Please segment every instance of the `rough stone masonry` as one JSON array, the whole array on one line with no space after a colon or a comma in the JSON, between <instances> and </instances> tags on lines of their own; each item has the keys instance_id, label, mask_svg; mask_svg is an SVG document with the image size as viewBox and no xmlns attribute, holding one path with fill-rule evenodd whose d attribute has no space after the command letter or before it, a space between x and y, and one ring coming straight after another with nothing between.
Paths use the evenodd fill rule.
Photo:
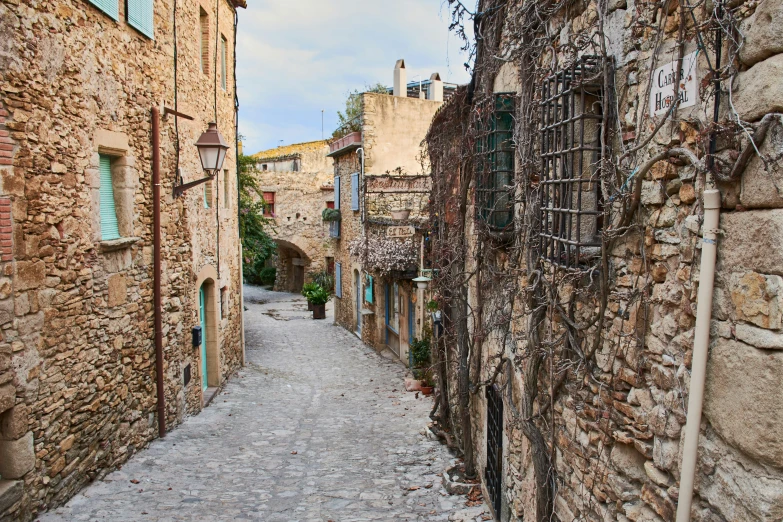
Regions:
<instances>
[{"instance_id":1,"label":"rough stone masonry","mask_svg":"<svg viewBox=\"0 0 783 522\"><path fill-rule=\"evenodd\" d=\"M209 387L219 387L242 361L240 284L236 212L233 40L237 2L178 0L176 15L172 0L154 0L149 35L131 26L124 1L4 1L0 8L0 255L0 520L25 520L68 499L85 484L117 467L157 436L155 354L153 339L152 154L151 117L153 106L164 112L160 128L164 378L167 422L169 428L201 410L204 399L202 361L207 363ZM172 185L204 177L194 142L214 119L230 146L223 169L209 187L199 186L175 200ZM190 330L199 323L199 289L205 292L206 360L192 344ZM101 197L111 187L118 238L105 239ZM176 107L178 111L192 117L193 121L165 114L163 107ZM226 48L225 69L221 62L220 44ZM177 46L177 84L175 78L174 42Z\"/></svg>"}]
</instances>

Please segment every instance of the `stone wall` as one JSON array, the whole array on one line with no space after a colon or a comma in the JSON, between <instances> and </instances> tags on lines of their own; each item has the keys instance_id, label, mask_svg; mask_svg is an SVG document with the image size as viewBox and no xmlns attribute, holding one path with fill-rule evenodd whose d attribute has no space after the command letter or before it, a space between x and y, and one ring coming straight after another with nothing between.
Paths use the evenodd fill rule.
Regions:
<instances>
[{"instance_id":1,"label":"stone wall","mask_svg":"<svg viewBox=\"0 0 783 522\"><path fill-rule=\"evenodd\" d=\"M155 40L150 40L126 24L123 1L118 23L85 1L69 0L54 2L37 1L0 4L0 23L4 36L0 62L1 120L0 137L0 234L6 234L8 220L2 218L10 198L12 239L2 236L0 379L0 520L28 520L37 512L59 505L90 481L119 466L157 435L155 361L153 336L152 261L151 108L174 105L172 0L155 0ZM236 205L233 64L234 4L223 0L216 5L188 0L178 2L178 110L195 118L191 121L180 119L177 136L172 115L161 120L161 181L163 329L166 418L169 429L203 407L199 350L192 347L190 329L198 324L199 285L205 282L209 290L208 359L210 385L219 386L243 361ZM231 147L213 188L212 206L205 208L203 185L191 190L178 200L171 197L178 167L185 182L204 177L194 143L217 113L219 130ZM213 71L201 72L198 28L199 6L209 14L211 43L218 32L228 40L227 89L223 90ZM112 157L112 174L121 240L101 241L99 210L99 153ZM184 384L185 370L190 370L191 382ZM217 84L217 105L212 91Z\"/></svg>"},{"instance_id":2,"label":"stone wall","mask_svg":"<svg viewBox=\"0 0 783 522\"><path fill-rule=\"evenodd\" d=\"M556 468L555 512L559 520L673 521L679 496L683 437L686 425L701 253L704 177L682 162L658 162L643 181L637 230L616 243L608 258L609 284L607 311L597 320L603 336L592 368L569 374L550 406L546 389L536 403L536 410L554 408L553 424L541 425ZM783 376L779 289L783 272L783 207L779 181L782 126L774 122L762 148L768 167L755 155L739 180L716 184L723 195L711 340L692 517L693 521L778 521L783 515L783 454L779 443L781 400L778 384ZM655 128L645 116L650 70L676 57L680 10L665 10L630 2L610 2L605 27L614 61L619 125L615 152ZM501 356L509 357L514 371L499 378L505 404L502 520L536 520L536 487L530 445L512 411L520 409L525 387L527 310L510 322L511 340L503 336L501 325L470 327L481 343L478 381L490 378ZM781 8L779 2L732 2L732 9L747 40L740 55L744 63L733 83L733 103L741 120L758 123L765 114L781 110L774 80L783 49L769 22ZM526 310L523 294L531 284L531 274L509 275L511 248L485 246L481 253L486 273L480 296L475 281L470 288L470 310L482 310L486 317L508 309L511 294L515 310ZM697 64L702 97L694 106L681 109L648 146L645 158L668 147L681 146L697 151L705 147L715 99L705 91L708 65L703 51ZM565 44L597 31L597 5L585 2L581 10L557 13L547 24L561 64L565 55ZM481 477L486 466L486 402L481 392L471 399L473 442ZM492 85L494 92L522 92L517 61L484 69L494 76L478 78L477 86ZM559 284L553 290L566 308L573 302L575 321L582 323L598 310L591 300L573 296L574 285ZM515 45L513 14L522 2L509 7L500 56ZM478 249L476 230L468 229L468 273L475 269ZM548 342L565 332L560 321L542 323L540 332ZM662 29L660 47L643 21L657 15ZM736 143L718 143L718 157L737 158ZM583 331L586 347L596 338L596 328ZM735 117L723 103L720 121ZM684 45L685 55L697 48L691 38ZM452 368L452 406L457 409ZM503 287L512 280L515 292ZM435 126L430 136L445 129ZM697 20L706 14L696 9ZM724 82L724 102L729 93Z\"/></svg>"},{"instance_id":3,"label":"stone wall","mask_svg":"<svg viewBox=\"0 0 783 522\"><path fill-rule=\"evenodd\" d=\"M275 192L275 212L273 217L274 227L272 234L278 246L275 290L299 292L301 288L295 288L294 263L300 263L304 268L304 282L315 273L327 270L326 257L334 257L329 236L329 224L323 221L321 214L327 203L334 200L332 159L326 157L328 146L325 140L282 147L253 155L259 164L267 164L267 171L257 170L256 177L263 192ZM298 171L290 171L293 160L298 164Z\"/></svg>"}]
</instances>

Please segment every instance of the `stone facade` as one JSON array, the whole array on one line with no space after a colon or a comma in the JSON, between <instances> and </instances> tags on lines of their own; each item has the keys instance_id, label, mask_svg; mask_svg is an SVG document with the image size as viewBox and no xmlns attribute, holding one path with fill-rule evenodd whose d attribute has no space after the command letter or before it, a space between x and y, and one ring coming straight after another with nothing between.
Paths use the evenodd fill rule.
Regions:
<instances>
[{"instance_id":1,"label":"stone facade","mask_svg":"<svg viewBox=\"0 0 783 522\"><path fill-rule=\"evenodd\" d=\"M334 203L333 170L332 159L327 157L328 145L326 141L316 141L285 146L257 153L252 156L256 159L256 177L262 191L274 193L274 214L270 217L274 222L271 234L278 246L276 266L277 270L274 288L279 291L300 292L303 284L312 274L333 269L327 259L333 260L332 244L329 240L329 224L322 221L321 213L328 203Z\"/></svg>"},{"instance_id":2,"label":"stone facade","mask_svg":"<svg viewBox=\"0 0 783 522\"><path fill-rule=\"evenodd\" d=\"M467 244L464 273L469 275L470 382L481 387L491 380L500 388L503 405L501 520L537 520L536 448L524 432L535 421L551 460L556 520L674 521L679 495L685 430L701 429L691 521L779 521L783 515L783 455L780 442L783 368L780 297L783 269L783 204L779 183L782 125L776 117L760 149L767 165L755 153L739 178L713 183L720 190L722 203L704 414L701 425L687 425L702 242L703 194L713 178L686 161L660 161L642 175L639 206L629 228L611 240L606 265L576 280L544 263L537 273L526 272L526 261L541 254L519 238L531 233L528 208L538 196L540 161L522 166L517 148L514 183L517 195L512 235L483 233L476 213L475 185L470 185L465 233L435 248L439 255L463 241ZM614 159L639 144L642 158L627 171L664 150L682 146L703 160L709 142L715 96L709 85L709 59L715 67L714 50L700 50L696 71L699 94L696 104L682 108L647 142L661 116L651 120L646 99L655 68L697 50L693 22L709 24L710 10L678 8L677 4L629 2L589 3L545 14L547 48L531 66L525 46L533 37L519 33L531 2L506 2L495 18L485 18L475 81L476 99L511 92L519 99L542 90L520 80L536 67L569 66L569 46L600 40L599 19L606 36L607 53L612 57L617 126L612 133ZM738 74L722 83L721 125L738 116L726 101L733 81L733 106L751 134L765 115L781 110L777 69L783 58L780 31L769 22L781 3L769 1L731 3L731 15L745 37ZM438 136L471 126L469 94L466 89L441 110L428 136L438 201L432 215L445 217L441 229L459 230L460 169L475 167L468 158L456 156L467 130L456 132L448 143L438 142ZM486 499L491 497L486 478L488 423L487 401L483 392L470 394L472 444ZM542 338L541 384L529 418L523 418L524 402L530 395L528 370L536 334ZM715 169L725 174L749 144L740 138L718 138ZM533 287L552 274L560 274L547 291L559 302L538 322ZM457 365L449 365L447 388L454 418L459 412ZM592 297L603 270L607 270L606 310ZM460 313L448 307L445 314L454 320L447 329L453 341ZM577 352L587 353L598 338L594 359L581 360ZM458 360L457 341L448 345L448 360ZM567 339L569 316L576 326L574 340ZM516 126L523 129L525 116L517 105ZM455 290L441 285L435 290L447 295ZM678 34L686 35L681 53L677 44ZM515 135L518 144L529 143L524 135ZM621 214L617 203L607 215ZM486 12L493 2L480 2ZM543 84L542 77L524 80ZM606 201L623 197L621 190ZM549 378L552 367L562 371Z\"/></svg>"},{"instance_id":3,"label":"stone facade","mask_svg":"<svg viewBox=\"0 0 783 522\"><path fill-rule=\"evenodd\" d=\"M366 343L380 350L388 347L403 361L408 361L408 343L421 332L424 299L411 280L419 274L419 254L428 219L429 168L422 143L433 116L443 102L364 92L362 97L361 132L361 151L351 147L333 152L335 176L340 176L340 206L342 217L340 236L335 242L335 260L342 265L342 296L335 300L335 322L351 331L358 332ZM350 251L350 244L366 235L385 239L388 227L397 225L414 227L415 233L412 238L391 240L411 244L414 255L405 270L383 271L366 265ZM404 219L394 219L392 211L410 209L410 215ZM372 281L372 303L366 300L367 285ZM354 194L358 195L358 210L351 210ZM364 153L364 172L360 161ZM355 189L351 184L358 181L359 186ZM396 286L397 302L393 301ZM387 308L390 314L387 327Z\"/></svg>"},{"instance_id":4,"label":"stone facade","mask_svg":"<svg viewBox=\"0 0 783 522\"><path fill-rule=\"evenodd\" d=\"M0 7L3 42L0 49L0 269L0 520L28 520L38 512L63 503L84 485L121 464L158 435L153 296L152 108L175 107L173 16L177 24L177 110L194 118L190 121L163 112L160 125L163 331L166 421L170 428L204 407L200 350L192 347L191 328L199 324L199 289L204 286L208 384L217 388L243 363L241 289L236 208L236 132L233 47L237 2L178 1L176 16L172 0L154 0L153 40L126 23L125 2L118 1L118 21L85 0L4 2ZM223 168L207 192L203 184L174 199L172 189L179 180L187 182L204 177L194 142L214 119L230 147ZM102 240L101 199L101 157L108 157L119 239ZM203 65L199 17L207 21L209 67ZM222 39L226 52L226 79L222 81L221 47L213 48Z\"/></svg>"}]
</instances>

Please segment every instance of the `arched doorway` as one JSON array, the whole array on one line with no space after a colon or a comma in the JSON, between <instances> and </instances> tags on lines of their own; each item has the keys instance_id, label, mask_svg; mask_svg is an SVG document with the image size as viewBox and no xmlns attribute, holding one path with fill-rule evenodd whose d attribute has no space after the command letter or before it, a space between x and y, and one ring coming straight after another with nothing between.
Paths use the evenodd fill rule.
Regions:
<instances>
[{"instance_id":1,"label":"arched doorway","mask_svg":"<svg viewBox=\"0 0 783 522\"><path fill-rule=\"evenodd\" d=\"M278 259L275 289L279 291L286 291L294 293L300 293L305 280L305 273L311 262L310 258L306 255L302 249L293 243L283 240L276 240L278 248Z\"/></svg>"},{"instance_id":2,"label":"arched doorway","mask_svg":"<svg viewBox=\"0 0 783 522\"><path fill-rule=\"evenodd\" d=\"M355 269L354 272L354 287L356 322L356 333L361 339L362 329L362 316L361 312L362 306L362 296L361 292L362 288L359 271Z\"/></svg>"},{"instance_id":3,"label":"arched doorway","mask_svg":"<svg viewBox=\"0 0 783 522\"><path fill-rule=\"evenodd\" d=\"M216 270L209 265L203 269L197 278L196 295L198 311L198 320L202 330L202 337L199 355L199 367L201 376L200 383L202 390L219 387L221 382L219 342L219 311Z\"/></svg>"}]
</instances>

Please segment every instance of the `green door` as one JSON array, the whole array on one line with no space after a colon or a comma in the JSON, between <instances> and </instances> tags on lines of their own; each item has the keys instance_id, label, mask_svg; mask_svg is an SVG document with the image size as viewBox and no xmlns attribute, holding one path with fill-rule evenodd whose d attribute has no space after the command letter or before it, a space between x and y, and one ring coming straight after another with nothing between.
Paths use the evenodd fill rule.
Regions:
<instances>
[{"instance_id":1,"label":"green door","mask_svg":"<svg viewBox=\"0 0 783 522\"><path fill-rule=\"evenodd\" d=\"M202 285L199 292L199 317L202 334L201 343L201 360L202 388L206 390L208 381L207 378L207 365L206 346L207 338L205 303L205 291L203 285Z\"/></svg>"}]
</instances>

